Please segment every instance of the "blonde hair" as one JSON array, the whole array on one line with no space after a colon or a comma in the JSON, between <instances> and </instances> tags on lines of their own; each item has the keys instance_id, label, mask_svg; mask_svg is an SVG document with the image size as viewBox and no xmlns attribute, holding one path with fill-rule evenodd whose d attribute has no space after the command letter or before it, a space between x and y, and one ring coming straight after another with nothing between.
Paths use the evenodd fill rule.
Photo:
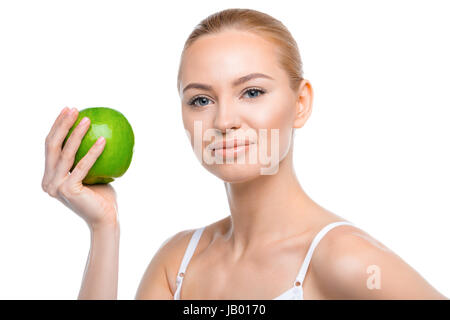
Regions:
<instances>
[{"instance_id":1,"label":"blonde hair","mask_svg":"<svg viewBox=\"0 0 450 320\"><path fill-rule=\"evenodd\" d=\"M199 38L204 35L215 34L225 30L241 30L250 32L263 37L273 43L276 47L278 52L280 67L286 71L289 77L290 82L290 86L294 91L298 89L303 77L302 63L298 47L296 42L289 31L280 21L265 13L250 9L244 9L232 8L215 13L207 17L200 22L191 33L185 43L181 56L177 80L177 90L180 90L181 68L184 52Z\"/></svg>"}]
</instances>

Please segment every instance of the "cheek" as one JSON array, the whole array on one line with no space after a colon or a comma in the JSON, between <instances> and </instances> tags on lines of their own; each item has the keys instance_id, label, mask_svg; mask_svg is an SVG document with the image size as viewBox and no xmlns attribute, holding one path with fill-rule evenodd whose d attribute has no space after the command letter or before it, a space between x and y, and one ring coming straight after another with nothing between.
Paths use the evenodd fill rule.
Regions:
<instances>
[{"instance_id":1,"label":"cheek","mask_svg":"<svg viewBox=\"0 0 450 320\"><path fill-rule=\"evenodd\" d=\"M190 140L192 148L194 145L194 139L200 139L196 141L204 146L210 142L203 142L203 137L207 136L206 132L208 128L212 127L211 115L206 112L197 112L183 109L182 114L182 119L184 127L186 134Z\"/></svg>"},{"instance_id":2,"label":"cheek","mask_svg":"<svg viewBox=\"0 0 450 320\"><path fill-rule=\"evenodd\" d=\"M273 92L268 96L262 97L260 102L255 102L253 107L248 109L246 119L255 128L264 128L268 129L275 128L282 130L288 127L292 127L292 102L289 96L282 93Z\"/></svg>"},{"instance_id":3,"label":"cheek","mask_svg":"<svg viewBox=\"0 0 450 320\"><path fill-rule=\"evenodd\" d=\"M294 104L288 99L283 99L275 95L270 99L266 99L263 103L257 104L253 110L246 115L246 119L251 127L258 131L262 129L266 129L268 142L267 145L272 145L271 136L271 131L277 128L278 134L279 153L283 153L288 149L289 149L293 127Z\"/></svg>"},{"instance_id":4,"label":"cheek","mask_svg":"<svg viewBox=\"0 0 450 320\"><path fill-rule=\"evenodd\" d=\"M192 121L188 118L190 118L188 114L183 109L182 114L182 119L185 132L190 140L191 140L191 144L193 143L192 140L194 129Z\"/></svg>"},{"instance_id":5,"label":"cheek","mask_svg":"<svg viewBox=\"0 0 450 320\"><path fill-rule=\"evenodd\" d=\"M183 106L182 117L182 119L185 131L186 134L190 142L192 147L194 146L194 141L196 133L196 121L201 121L201 119L196 119L196 118L191 112L187 111L185 111Z\"/></svg>"}]
</instances>

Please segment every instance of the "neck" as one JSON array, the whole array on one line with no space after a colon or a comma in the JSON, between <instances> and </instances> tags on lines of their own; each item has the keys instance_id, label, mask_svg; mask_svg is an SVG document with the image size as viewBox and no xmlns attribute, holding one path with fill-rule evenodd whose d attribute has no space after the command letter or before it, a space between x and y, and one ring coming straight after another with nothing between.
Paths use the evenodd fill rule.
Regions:
<instances>
[{"instance_id":1,"label":"neck","mask_svg":"<svg viewBox=\"0 0 450 320\"><path fill-rule=\"evenodd\" d=\"M297 234L306 229L305 223L309 209L313 202L306 194L298 182L292 163L292 146L285 158L280 162L277 173L272 175L261 175L252 180L241 183L225 183L229 206L231 211L230 226L228 233L233 249L238 256L252 248L258 248L275 241Z\"/></svg>"}]
</instances>

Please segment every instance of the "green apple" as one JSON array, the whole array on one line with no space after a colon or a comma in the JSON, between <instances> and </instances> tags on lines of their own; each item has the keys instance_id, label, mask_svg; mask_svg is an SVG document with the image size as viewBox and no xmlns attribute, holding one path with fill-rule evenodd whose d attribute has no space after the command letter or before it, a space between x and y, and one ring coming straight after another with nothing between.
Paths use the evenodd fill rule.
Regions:
<instances>
[{"instance_id":1,"label":"green apple","mask_svg":"<svg viewBox=\"0 0 450 320\"><path fill-rule=\"evenodd\" d=\"M87 153L100 136L104 137L106 141L105 147L100 155L81 183L90 185L95 184L105 184L114 181L114 179L123 175L129 168L134 150L134 134L130 124L123 114L116 110L105 107L93 107L80 110L76 121L69 131L63 143L63 147L73 131L84 116L90 118L90 127L84 136L76 153L74 163L70 171L71 173L77 164Z\"/></svg>"}]
</instances>

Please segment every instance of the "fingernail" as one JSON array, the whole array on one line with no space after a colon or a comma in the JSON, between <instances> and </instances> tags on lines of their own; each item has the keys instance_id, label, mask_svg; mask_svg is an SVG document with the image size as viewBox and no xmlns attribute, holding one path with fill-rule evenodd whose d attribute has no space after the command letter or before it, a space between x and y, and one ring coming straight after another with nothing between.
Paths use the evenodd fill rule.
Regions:
<instances>
[{"instance_id":1,"label":"fingernail","mask_svg":"<svg viewBox=\"0 0 450 320\"><path fill-rule=\"evenodd\" d=\"M96 145L101 145L105 140L106 139L102 136L100 137L99 138L96 142Z\"/></svg>"},{"instance_id":2,"label":"fingernail","mask_svg":"<svg viewBox=\"0 0 450 320\"><path fill-rule=\"evenodd\" d=\"M75 107L71 109L69 113L70 117L71 116L75 113L76 109Z\"/></svg>"},{"instance_id":3,"label":"fingernail","mask_svg":"<svg viewBox=\"0 0 450 320\"><path fill-rule=\"evenodd\" d=\"M60 115L63 115L68 109L68 107L65 107L61 110Z\"/></svg>"},{"instance_id":4,"label":"fingernail","mask_svg":"<svg viewBox=\"0 0 450 320\"><path fill-rule=\"evenodd\" d=\"M86 117L85 117L80 121L80 125L83 125L87 123L88 122L88 118Z\"/></svg>"}]
</instances>

